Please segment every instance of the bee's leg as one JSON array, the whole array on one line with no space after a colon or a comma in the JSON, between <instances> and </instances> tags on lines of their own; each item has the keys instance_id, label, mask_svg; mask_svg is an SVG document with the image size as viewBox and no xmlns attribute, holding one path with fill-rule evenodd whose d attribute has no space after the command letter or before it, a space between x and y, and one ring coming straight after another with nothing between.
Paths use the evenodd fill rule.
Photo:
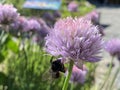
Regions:
<instances>
[{"instance_id":1,"label":"bee's leg","mask_svg":"<svg viewBox=\"0 0 120 90\"><path fill-rule=\"evenodd\" d=\"M65 73L66 69L63 63L61 70L61 72Z\"/></svg>"},{"instance_id":2,"label":"bee's leg","mask_svg":"<svg viewBox=\"0 0 120 90\"><path fill-rule=\"evenodd\" d=\"M51 64L54 57L53 55L50 59L50 62Z\"/></svg>"},{"instance_id":3,"label":"bee's leg","mask_svg":"<svg viewBox=\"0 0 120 90\"><path fill-rule=\"evenodd\" d=\"M59 78L60 77L60 73L58 72L56 72L56 78Z\"/></svg>"}]
</instances>

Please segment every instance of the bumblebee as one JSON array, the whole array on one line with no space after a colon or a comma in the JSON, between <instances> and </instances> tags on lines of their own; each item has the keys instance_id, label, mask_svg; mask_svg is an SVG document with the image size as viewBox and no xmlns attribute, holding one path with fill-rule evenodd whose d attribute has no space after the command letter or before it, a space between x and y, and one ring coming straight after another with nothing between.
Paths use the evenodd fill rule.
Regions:
<instances>
[{"instance_id":1,"label":"bumblebee","mask_svg":"<svg viewBox=\"0 0 120 90\"><path fill-rule=\"evenodd\" d=\"M65 73L66 69L65 71L65 66L64 65L61 61L61 59L58 59L54 61L50 60L51 65L51 69L52 77L55 78L59 78L60 76L60 72L61 72Z\"/></svg>"}]
</instances>

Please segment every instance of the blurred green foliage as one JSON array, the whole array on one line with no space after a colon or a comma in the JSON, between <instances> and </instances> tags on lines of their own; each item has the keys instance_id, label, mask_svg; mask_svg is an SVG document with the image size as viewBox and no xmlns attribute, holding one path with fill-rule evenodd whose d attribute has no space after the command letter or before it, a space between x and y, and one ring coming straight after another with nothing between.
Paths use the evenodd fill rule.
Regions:
<instances>
[{"instance_id":1,"label":"blurred green foliage","mask_svg":"<svg viewBox=\"0 0 120 90\"><path fill-rule=\"evenodd\" d=\"M37 45L31 45L29 44L24 46L27 47L23 49L18 52L20 53L12 55L13 56L9 58L7 62L7 71L8 79L6 85L8 86L8 90L61 90L64 80L64 75L60 75L62 76L58 79L53 79L49 70L50 70L51 65L50 62L51 56L46 54L43 50L42 48L41 48ZM89 90L89 89L94 83L94 72L95 66L88 63L87 65L89 69L89 73L87 77L88 77L84 85L78 84L73 85L74 90ZM71 87L69 87L69 90L70 90ZM71 84L68 85L71 86Z\"/></svg>"},{"instance_id":2,"label":"blurred green foliage","mask_svg":"<svg viewBox=\"0 0 120 90\"><path fill-rule=\"evenodd\" d=\"M21 39L16 39L19 42L17 42L13 39L15 37L13 37L7 33L6 32L5 37L7 34L7 36L4 42L4 47L3 51L6 51L2 53L6 56L6 61L4 64L6 65L6 69L4 72L0 72L0 85L4 86L1 88L7 88L7 90L61 90L65 78L63 73L63 76L61 73L61 77L58 79L53 79L51 74L50 71L51 64L50 62L51 56L45 53L43 48L36 44L34 44L29 40L24 40L24 44L20 43L17 43L20 42L22 42ZM86 79L86 81L84 85L80 84L75 84L73 85L69 84L69 89L70 90L70 88L73 88L73 90L89 90L94 83L94 72L95 68L94 64L86 63L86 64L89 69L88 75ZM5 52L9 53L9 55L4 54ZM18 49L16 49L12 48L14 47ZM18 50L17 52L13 50Z\"/></svg>"},{"instance_id":3,"label":"blurred green foliage","mask_svg":"<svg viewBox=\"0 0 120 90\"><path fill-rule=\"evenodd\" d=\"M0 54L0 63L5 59L4 55L1 53Z\"/></svg>"}]
</instances>

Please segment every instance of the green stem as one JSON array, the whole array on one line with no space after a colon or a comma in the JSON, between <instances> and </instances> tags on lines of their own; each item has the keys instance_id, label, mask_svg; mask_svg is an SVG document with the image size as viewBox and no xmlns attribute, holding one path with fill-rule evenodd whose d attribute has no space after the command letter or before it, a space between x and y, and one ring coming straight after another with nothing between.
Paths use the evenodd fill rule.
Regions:
<instances>
[{"instance_id":1,"label":"green stem","mask_svg":"<svg viewBox=\"0 0 120 90\"><path fill-rule=\"evenodd\" d=\"M22 42L23 46L23 50L22 48L23 52L25 61L25 68L24 66L25 70L24 71L26 83L26 90L30 89L29 88L29 83L28 78L29 80L28 74L29 70L28 65L28 57L25 47L24 42Z\"/></svg>"},{"instance_id":2,"label":"green stem","mask_svg":"<svg viewBox=\"0 0 120 90\"><path fill-rule=\"evenodd\" d=\"M104 86L108 80L111 72L112 70L112 65L114 57L112 57L112 58L109 69L105 78L105 80L103 84L102 85L99 90L102 90Z\"/></svg>"},{"instance_id":3,"label":"green stem","mask_svg":"<svg viewBox=\"0 0 120 90\"><path fill-rule=\"evenodd\" d=\"M2 47L3 43L2 42L2 38L3 38L5 33L4 30L2 30L0 36L0 50Z\"/></svg>"},{"instance_id":4,"label":"green stem","mask_svg":"<svg viewBox=\"0 0 120 90\"><path fill-rule=\"evenodd\" d=\"M73 90L74 88L73 83L71 83L71 87L70 90Z\"/></svg>"},{"instance_id":5,"label":"green stem","mask_svg":"<svg viewBox=\"0 0 120 90\"><path fill-rule=\"evenodd\" d=\"M28 67L28 58L24 45L23 47L23 51L26 62L25 65L25 69L29 68Z\"/></svg>"},{"instance_id":6,"label":"green stem","mask_svg":"<svg viewBox=\"0 0 120 90\"><path fill-rule=\"evenodd\" d=\"M112 90L112 87L114 83L117 78L118 75L120 71L120 63L119 61L119 66L114 76L110 85L110 89L108 90Z\"/></svg>"},{"instance_id":7,"label":"green stem","mask_svg":"<svg viewBox=\"0 0 120 90\"><path fill-rule=\"evenodd\" d=\"M64 82L62 90L67 90L68 85L72 72L73 64L74 64L72 60L71 59L68 70L68 74Z\"/></svg>"}]
</instances>

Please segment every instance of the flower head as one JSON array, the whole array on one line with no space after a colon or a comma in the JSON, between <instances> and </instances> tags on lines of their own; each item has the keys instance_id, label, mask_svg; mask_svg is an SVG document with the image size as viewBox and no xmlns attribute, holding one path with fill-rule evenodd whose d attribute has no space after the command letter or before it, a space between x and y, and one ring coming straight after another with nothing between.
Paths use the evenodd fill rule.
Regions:
<instances>
[{"instance_id":1,"label":"flower head","mask_svg":"<svg viewBox=\"0 0 120 90\"><path fill-rule=\"evenodd\" d=\"M51 14L53 13L46 12L45 14L44 12L43 18L46 20L54 21L55 19L53 15Z\"/></svg>"},{"instance_id":2,"label":"flower head","mask_svg":"<svg viewBox=\"0 0 120 90\"><path fill-rule=\"evenodd\" d=\"M33 19L29 19L31 20L27 20L27 24L24 28L23 30L26 31L39 31L41 27L38 21Z\"/></svg>"},{"instance_id":3,"label":"flower head","mask_svg":"<svg viewBox=\"0 0 120 90\"><path fill-rule=\"evenodd\" d=\"M23 29L27 24L27 18L26 18L23 16L19 16L16 20L16 21L11 24L11 27L16 30L23 30Z\"/></svg>"},{"instance_id":4,"label":"flower head","mask_svg":"<svg viewBox=\"0 0 120 90\"><path fill-rule=\"evenodd\" d=\"M100 13L96 11L91 11L93 12L88 13L85 17L91 20L93 24L96 24L94 25L99 24Z\"/></svg>"},{"instance_id":5,"label":"flower head","mask_svg":"<svg viewBox=\"0 0 120 90\"><path fill-rule=\"evenodd\" d=\"M38 19L38 21L41 27L39 31L39 36L41 36L41 38L47 37L45 36L49 33L50 29L50 28L43 19Z\"/></svg>"},{"instance_id":6,"label":"flower head","mask_svg":"<svg viewBox=\"0 0 120 90\"><path fill-rule=\"evenodd\" d=\"M15 21L16 19L19 15L17 12L17 9L12 6L14 5L10 5L6 4L4 5L0 5L0 24L9 24Z\"/></svg>"},{"instance_id":7,"label":"flower head","mask_svg":"<svg viewBox=\"0 0 120 90\"><path fill-rule=\"evenodd\" d=\"M71 79L70 77L70 82L77 83L81 83L82 85L85 81L86 76L87 72L87 67L86 69L85 65L83 65L83 69L80 69L74 65L72 70ZM66 72L65 74L67 74Z\"/></svg>"},{"instance_id":8,"label":"flower head","mask_svg":"<svg viewBox=\"0 0 120 90\"><path fill-rule=\"evenodd\" d=\"M56 11L53 13L54 17L58 18L61 17L61 13L58 11Z\"/></svg>"},{"instance_id":9,"label":"flower head","mask_svg":"<svg viewBox=\"0 0 120 90\"><path fill-rule=\"evenodd\" d=\"M80 19L75 18L75 19L74 19L70 17L67 18L62 20L62 19L57 22L56 23L53 29L46 38L46 44L45 42L47 52L55 56L61 56L70 60L74 60L74 62L80 62L81 60L84 61L95 62L100 60L100 56L97 54L99 54L102 47L102 39L96 26L92 25L90 22L80 18Z\"/></svg>"},{"instance_id":10,"label":"flower head","mask_svg":"<svg viewBox=\"0 0 120 90\"><path fill-rule=\"evenodd\" d=\"M105 45L105 50L110 53L111 56L115 56L119 57L120 55L120 39L112 39L108 41Z\"/></svg>"},{"instance_id":11,"label":"flower head","mask_svg":"<svg viewBox=\"0 0 120 90\"><path fill-rule=\"evenodd\" d=\"M72 12L73 12L77 11L78 7L78 6L77 2L73 1L69 3L68 6L68 10Z\"/></svg>"},{"instance_id":12,"label":"flower head","mask_svg":"<svg viewBox=\"0 0 120 90\"><path fill-rule=\"evenodd\" d=\"M37 32L33 37L33 41L40 44L43 44L44 40L45 36L46 37L50 30L50 28L42 18L33 18L36 20L38 20L36 21L40 24L40 28Z\"/></svg>"}]
</instances>

